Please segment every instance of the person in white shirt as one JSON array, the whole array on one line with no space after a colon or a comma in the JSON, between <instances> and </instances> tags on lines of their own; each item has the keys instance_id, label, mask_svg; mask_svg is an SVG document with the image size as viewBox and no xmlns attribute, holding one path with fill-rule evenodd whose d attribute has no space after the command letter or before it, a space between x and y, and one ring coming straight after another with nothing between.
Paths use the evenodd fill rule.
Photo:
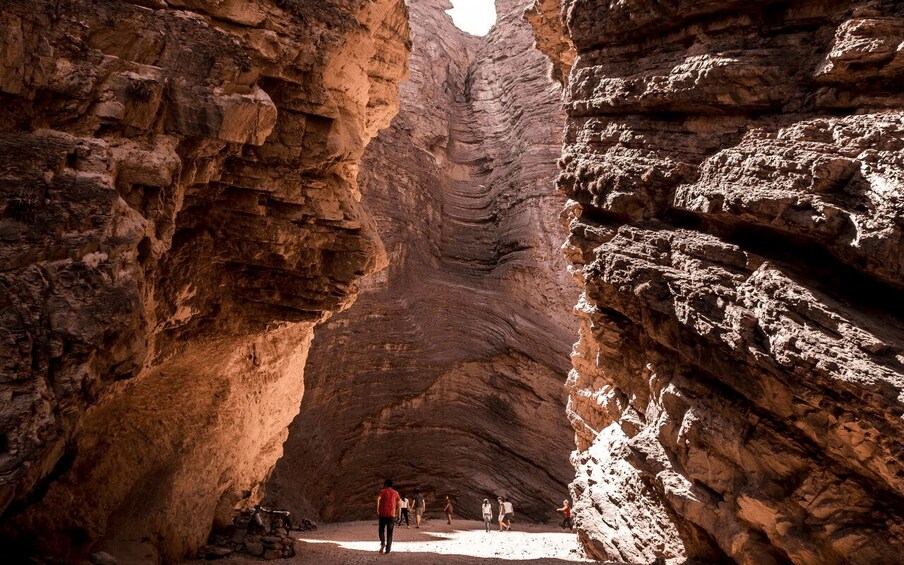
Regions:
<instances>
[{"instance_id":1,"label":"person in white shirt","mask_svg":"<svg viewBox=\"0 0 904 565\"><path fill-rule=\"evenodd\" d=\"M488 533L490 524L492 520L492 509L491 505L488 500L484 498L482 506L482 516L485 523L485 529Z\"/></svg>"},{"instance_id":2,"label":"person in white shirt","mask_svg":"<svg viewBox=\"0 0 904 565\"><path fill-rule=\"evenodd\" d=\"M505 511L504 506L504 502L502 497L497 497L498 509L498 515L499 531L504 531L505 527L504 522Z\"/></svg>"},{"instance_id":3,"label":"person in white shirt","mask_svg":"<svg viewBox=\"0 0 904 565\"><path fill-rule=\"evenodd\" d=\"M511 530L511 521L513 517L514 511L512 503L505 497L503 505L504 512L504 519L505 525L507 530Z\"/></svg>"},{"instance_id":4,"label":"person in white shirt","mask_svg":"<svg viewBox=\"0 0 904 565\"><path fill-rule=\"evenodd\" d=\"M408 500L406 495L402 495L400 503L401 507L401 511L399 515L398 522L399 527L404 519L406 524L406 528L410 529L409 515L408 504Z\"/></svg>"}]
</instances>

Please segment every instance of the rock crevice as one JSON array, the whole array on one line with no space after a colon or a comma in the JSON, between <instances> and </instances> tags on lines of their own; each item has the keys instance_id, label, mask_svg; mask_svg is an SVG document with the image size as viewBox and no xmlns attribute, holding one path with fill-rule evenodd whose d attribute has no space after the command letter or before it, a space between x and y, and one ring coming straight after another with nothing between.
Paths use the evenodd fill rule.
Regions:
<instances>
[{"instance_id":1,"label":"rock crevice","mask_svg":"<svg viewBox=\"0 0 904 565\"><path fill-rule=\"evenodd\" d=\"M567 359L576 325L570 312L576 294L559 253L561 227L556 218L564 200L551 189L561 144L560 88L548 77L548 65L533 47L531 30L522 17L526 2L497 2L498 23L485 38L470 36L455 28L444 10L452 6L446 0L411 2L412 30L411 79L401 86L402 109L393 124L369 146L361 167L363 202L372 211L389 257L389 269L370 278L354 306L318 329L306 375L306 396L267 491L275 503L330 521L371 517L373 496L384 476L391 476L405 493L419 486L428 496L428 510L441 511L443 496L451 495L458 515L479 519L481 499L498 494L512 497L521 517L544 521L554 517L554 504L564 498L571 471L568 461L571 441L562 417Z\"/></svg>"}]
</instances>

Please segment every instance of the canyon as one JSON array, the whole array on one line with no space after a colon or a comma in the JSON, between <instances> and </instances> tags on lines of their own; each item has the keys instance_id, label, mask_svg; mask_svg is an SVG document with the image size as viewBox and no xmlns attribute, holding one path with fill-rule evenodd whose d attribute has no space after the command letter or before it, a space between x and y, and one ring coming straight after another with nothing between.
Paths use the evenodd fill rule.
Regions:
<instances>
[{"instance_id":1,"label":"canyon","mask_svg":"<svg viewBox=\"0 0 904 565\"><path fill-rule=\"evenodd\" d=\"M450 495L460 516L477 518L481 499L497 494L514 499L519 519L547 522L569 488L578 538L590 558L631 563L850 564L896 563L904 553L904 98L904 3L882 0L496 0L498 22L486 37L469 36L451 25L447 0L48 0L6 0L0 8L0 550L11 559L80 564L101 549L124 563L179 563L229 524L235 510L266 501L329 522L370 518L376 488L389 475L406 494L421 487L433 512Z\"/></svg>"},{"instance_id":2,"label":"canyon","mask_svg":"<svg viewBox=\"0 0 904 565\"><path fill-rule=\"evenodd\" d=\"M317 328L305 374L305 397L286 444L285 453L267 486L269 502L299 514L329 521L369 518L372 514L372 493L384 476L393 478L399 491L410 494L419 487L427 499L428 511L440 511L448 494L458 515L478 519L483 498L511 497L520 518L551 521L573 475L568 459L574 443L564 418L564 384L577 323L570 312L578 296L558 249L562 239L558 215L565 201L552 190L561 146L561 89L548 76L549 63L533 46L533 33L523 17L524 0L497 1L498 22L483 39L458 30L444 10L452 7L447 0L410 2L412 51L409 80L401 85L399 116L368 147L361 164L362 203L373 214L390 266L366 280L354 305Z\"/></svg>"},{"instance_id":3,"label":"canyon","mask_svg":"<svg viewBox=\"0 0 904 565\"><path fill-rule=\"evenodd\" d=\"M582 325L569 380L568 414L576 433L575 515L583 544L596 558L645 563L662 556L671 562L804 563L897 563L904 554L904 319L901 312L904 209L904 6L900 2L766 1L538 0L530 14L540 47L553 60L565 88L566 125L558 188L569 197L566 253L583 292L578 307Z\"/></svg>"}]
</instances>

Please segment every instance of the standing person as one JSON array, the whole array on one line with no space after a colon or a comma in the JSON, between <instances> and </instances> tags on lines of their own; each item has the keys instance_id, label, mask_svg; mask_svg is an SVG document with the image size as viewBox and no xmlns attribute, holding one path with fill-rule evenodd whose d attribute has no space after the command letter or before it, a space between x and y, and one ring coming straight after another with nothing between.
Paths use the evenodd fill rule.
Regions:
<instances>
[{"instance_id":1,"label":"standing person","mask_svg":"<svg viewBox=\"0 0 904 565\"><path fill-rule=\"evenodd\" d=\"M452 525L452 520L453 506L449 496L446 496L446 503L444 509L444 511L447 516L448 525Z\"/></svg>"},{"instance_id":2,"label":"standing person","mask_svg":"<svg viewBox=\"0 0 904 565\"><path fill-rule=\"evenodd\" d=\"M377 498L377 511L379 524L378 528L380 543L380 553L389 553L391 548L394 526L397 515L400 514L400 498L399 493L392 488L393 481L387 478L384 482L384 488L379 491Z\"/></svg>"},{"instance_id":3,"label":"standing person","mask_svg":"<svg viewBox=\"0 0 904 565\"><path fill-rule=\"evenodd\" d=\"M571 511L570 506L567 499L563 501L563 507L558 509L557 508L557 512L563 512L564 516L561 526L562 528L566 528L570 530L573 528L571 517Z\"/></svg>"},{"instance_id":4,"label":"standing person","mask_svg":"<svg viewBox=\"0 0 904 565\"><path fill-rule=\"evenodd\" d=\"M504 507L504 502L502 497L497 497L498 509L498 515L499 531L504 531L505 528L504 523L505 510Z\"/></svg>"},{"instance_id":5,"label":"standing person","mask_svg":"<svg viewBox=\"0 0 904 565\"><path fill-rule=\"evenodd\" d=\"M420 528L421 523L426 507L425 499L418 488L415 491L414 503L415 505L415 515L416 527Z\"/></svg>"},{"instance_id":6,"label":"standing person","mask_svg":"<svg viewBox=\"0 0 904 565\"><path fill-rule=\"evenodd\" d=\"M492 520L492 509L491 505L488 500L489 499L484 498L482 506L482 515L485 525L485 529L488 533L490 524Z\"/></svg>"},{"instance_id":7,"label":"standing person","mask_svg":"<svg viewBox=\"0 0 904 565\"><path fill-rule=\"evenodd\" d=\"M507 530L511 530L511 521L514 515L514 511L512 503L505 497L503 505L505 511L504 518Z\"/></svg>"},{"instance_id":8,"label":"standing person","mask_svg":"<svg viewBox=\"0 0 904 565\"><path fill-rule=\"evenodd\" d=\"M406 528L410 529L409 514L409 508L408 510L409 503L408 499L406 495L400 495L401 498L400 503L400 514L398 520L398 525L400 526L403 519L406 523Z\"/></svg>"}]
</instances>

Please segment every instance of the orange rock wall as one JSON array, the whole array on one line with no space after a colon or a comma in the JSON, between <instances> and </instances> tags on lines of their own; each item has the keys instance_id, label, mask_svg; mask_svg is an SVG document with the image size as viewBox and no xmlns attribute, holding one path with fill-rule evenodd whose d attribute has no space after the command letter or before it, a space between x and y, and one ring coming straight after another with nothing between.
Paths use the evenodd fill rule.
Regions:
<instances>
[{"instance_id":1,"label":"orange rock wall","mask_svg":"<svg viewBox=\"0 0 904 565\"><path fill-rule=\"evenodd\" d=\"M233 505L259 500L258 485L281 454L281 445L303 394L302 375L314 324L354 299L357 279L385 264L385 254L358 200L357 165L367 143L398 111L397 84L405 75L408 52L407 8L398 0L163 1L11 0L0 5L0 402L0 508L7 547L34 545L65 560L102 547L122 559L176 561L204 541L213 522L227 522Z\"/></svg>"}]
</instances>

